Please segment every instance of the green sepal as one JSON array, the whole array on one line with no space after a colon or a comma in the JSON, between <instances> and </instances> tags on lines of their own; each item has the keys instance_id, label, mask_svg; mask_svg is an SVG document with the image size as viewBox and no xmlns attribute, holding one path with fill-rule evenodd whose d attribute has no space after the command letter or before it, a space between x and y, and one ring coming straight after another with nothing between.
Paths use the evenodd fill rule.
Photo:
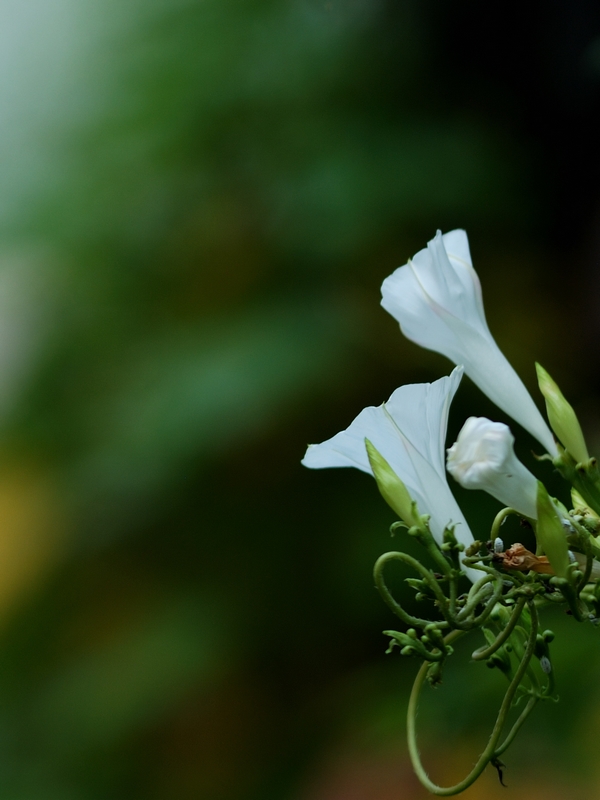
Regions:
<instances>
[{"instance_id":1,"label":"green sepal","mask_svg":"<svg viewBox=\"0 0 600 800\"><path fill-rule=\"evenodd\" d=\"M586 508L588 507L586 502L582 496L575 488L571 488L571 499L574 509L581 508Z\"/></svg>"},{"instance_id":2,"label":"green sepal","mask_svg":"<svg viewBox=\"0 0 600 800\"><path fill-rule=\"evenodd\" d=\"M455 533L455 525L449 525L444 529L443 538L443 542L440 549L445 552L450 552L457 553L465 551L465 545L457 540Z\"/></svg>"},{"instance_id":3,"label":"green sepal","mask_svg":"<svg viewBox=\"0 0 600 800\"><path fill-rule=\"evenodd\" d=\"M444 664L443 660L438 662L432 662L428 668L426 678L429 684L434 688L438 686L442 683L443 671Z\"/></svg>"},{"instance_id":4,"label":"green sepal","mask_svg":"<svg viewBox=\"0 0 600 800\"><path fill-rule=\"evenodd\" d=\"M568 451L562 450L559 446L559 455L553 459L553 464L563 477L570 482L587 507L600 517L600 473L598 466L597 459L593 457L583 462L576 462L573 456Z\"/></svg>"},{"instance_id":5,"label":"green sepal","mask_svg":"<svg viewBox=\"0 0 600 800\"><path fill-rule=\"evenodd\" d=\"M580 424L574 410L563 395L558 386L548 373L540 364L536 362L536 368L539 387L545 399L548 418L553 431L565 448L577 462L584 462L588 460L589 456Z\"/></svg>"},{"instance_id":6,"label":"green sepal","mask_svg":"<svg viewBox=\"0 0 600 800\"><path fill-rule=\"evenodd\" d=\"M389 464L369 440L365 438L365 445L371 468L381 495L388 504L400 517L409 528L420 525L420 519L414 502L402 480L398 477Z\"/></svg>"},{"instance_id":7,"label":"green sepal","mask_svg":"<svg viewBox=\"0 0 600 800\"><path fill-rule=\"evenodd\" d=\"M399 646L401 655L408 656L416 656L422 658L427 661L436 662L444 660L446 656L450 654L451 648L438 648L436 652L432 652L426 645L431 643L431 636L424 635L420 640L414 629L410 629L405 633L391 630L383 631L384 635L391 637L391 640L385 654L391 654L394 648Z\"/></svg>"},{"instance_id":8,"label":"green sepal","mask_svg":"<svg viewBox=\"0 0 600 800\"><path fill-rule=\"evenodd\" d=\"M538 481L537 504L537 513L536 536L538 543L547 557L556 575L562 578L567 577L569 564L568 547L564 528L561 520L558 515L554 505L542 483Z\"/></svg>"}]
</instances>

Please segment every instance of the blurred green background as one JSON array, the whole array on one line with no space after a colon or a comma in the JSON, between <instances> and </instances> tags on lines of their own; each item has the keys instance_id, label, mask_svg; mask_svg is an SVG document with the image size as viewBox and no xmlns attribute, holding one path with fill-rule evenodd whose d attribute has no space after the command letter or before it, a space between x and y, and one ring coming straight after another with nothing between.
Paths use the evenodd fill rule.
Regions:
<instances>
[{"instance_id":1,"label":"blurred green background","mask_svg":"<svg viewBox=\"0 0 600 800\"><path fill-rule=\"evenodd\" d=\"M367 477L351 470L310 472L299 465L305 446L342 430L365 405L379 404L401 383L433 379L449 372L449 362L402 339L395 322L379 306L379 283L441 229L467 228L495 338L535 395L533 359L542 361L573 402L599 452L600 271L600 6L590 0L478 3L467 0L67 0L1 0L0 21L0 800L384 800L425 797L406 760L403 713L416 664L384 652L392 616L373 590L371 563L390 546L388 527L394 518ZM600 633L558 614L543 621L558 632L555 654L561 703L539 709L506 757L511 798L588 798L599 790ZM443 686L422 705L420 742L433 777L446 782L462 777L482 747L503 688L501 676L469 663L468 646L460 650ZM502 415L466 380L452 409L451 436L469 414ZM456 492L475 533L484 536L497 503L480 495ZM565 492L546 465L532 467L531 440L518 432L521 457L559 494ZM506 797L490 770L466 797Z\"/></svg>"}]
</instances>

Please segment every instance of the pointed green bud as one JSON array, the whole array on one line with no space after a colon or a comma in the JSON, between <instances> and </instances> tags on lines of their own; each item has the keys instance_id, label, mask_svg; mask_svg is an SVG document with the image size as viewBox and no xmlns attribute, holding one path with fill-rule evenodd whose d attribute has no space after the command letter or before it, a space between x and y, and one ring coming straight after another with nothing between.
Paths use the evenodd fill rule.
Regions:
<instances>
[{"instance_id":1,"label":"pointed green bud","mask_svg":"<svg viewBox=\"0 0 600 800\"><path fill-rule=\"evenodd\" d=\"M580 509L587 508L587 503L581 495L576 489L572 488L571 491L571 498L572 504L574 509L578 508Z\"/></svg>"},{"instance_id":2,"label":"pointed green bud","mask_svg":"<svg viewBox=\"0 0 600 800\"><path fill-rule=\"evenodd\" d=\"M568 547L564 527L554 505L542 483L538 481L536 538L543 551L548 558L550 564L556 575L562 578L566 578L569 562Z\"/></svg>"},{"instance_id":3,"label":"pointed green bud","mask_svg":"<svg viewBox=\"0 0 600 800\"><path fill-rule=\"evenodd\" d=\"M408 526L413 527L421 522L415 511L416 507L405 485L393 470L389 464L369 440L365 438L365 444L371 468L381 494L388 504Z\"/></svg>"},{"instance_id":4,"label":"pointed green bud","mask_svg":"<svg viewBox=\"0 0 600 800\"><path fill-rule=\"evenodd\" d=\"M546 371L540 364L536 363L536 368L539 387L545 399L548 418L553 431L565 448L578 463L588 461L589 457L582 431L574 410L565 398L557 385Z\"/></svg>"}]
</instances>

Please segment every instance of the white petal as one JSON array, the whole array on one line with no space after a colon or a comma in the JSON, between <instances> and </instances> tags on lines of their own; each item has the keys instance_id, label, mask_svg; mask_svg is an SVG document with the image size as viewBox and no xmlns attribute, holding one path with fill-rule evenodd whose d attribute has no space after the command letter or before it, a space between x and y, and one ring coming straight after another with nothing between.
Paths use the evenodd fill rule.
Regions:
<instances>
[{"instance_id":1,"label":"white petal","mask_svg":"<svg viewBox=\"0 0 600 800\"><path fill-rule=\"evenodd\" d=\"M393 422L383 411L383 406L366 408L355 418L348 428L328 440L316 445L309 445L304 458L301 463L307 467L315 469L335 467L355 467L369 474L372 472L364 442L365 438L369 439L403 480L397 465L391 462L390 445L397 446L397 431Z\"/></svg>"},{"instance_id":2,"label":"white petal","mask_svg":"<svg viewBox=\"0 0 600 800\"><path fill-rule=\"evenodd\" d=\"M549 454L555 455L557 450L553 435L528 391L515 371L491 337L485 338L470 328L462 320L445 313L444 318L448 327L464 344L464 351L458 355L464 366L465 372L481 390L485 394L500 408L534 436L543 446Z\"/></svg>"},{"instance_id":3,"label":"white petal","mask_svg":"<svg viewBox=\"0 0 600 800\"><path fill-rule=\"evenodd\" d=\"M443 244L450 259L460 261L471 268L473 267L467 233L462 229L456 229L442 235Z\"/></svg>"},{"instance_id":4,"label":"white petal","mask_svg":"<svg viewBox=\"0 0 600 800\"><path fill-rule=\"evenodd\" d=\"M401 420L403 432L418 453L435 468L438 474L445 480L445 461L444 452L447 429L447 424L450 405L462 378L464 368L456 367L450 375L429 384L415 384L402 386L394 392L384 406L393 418Z\"/></svg>"},{"instance_id":5,"label":"white petal","mask_svg":"<svg viewBox=\"0 0 600 800\"><path fill-rule=\"evenodd\" d=\"M382 306L397 319L405 336L421 346L443 354L456 364L463 364L467 375L503 410L523 426L554 456L557 451L552 434L521 380L497 346L488 328L483 308L479 279L472 267L466 234L462 231L453 231L443 236L438 232L435 238L406 265L397 270L382 283Z\"/></svg>"},{"instance_id":6,"label":"white petal","mask_svg":"<svg viewBox=\"0 0 600 800\"><path fill-rule=\"evenodd\" d=\"M414 303L415 298L406 293L407 286L397 282L404 278L406 283L406 273L412 273L411 292L418 294L419 308L424 304L434 311L444 310L462 319L485 336L489 334L482 303L480 282L470 262L455 256L450 258L445 248L445 239L438 230L437 236L406 265L396 270L382 285L382 305L395 316L392 305L402 308L407 305L416 311ZM465 243L466 235L463 231L464 240L456 231L446 235L458 248L463 256L469 245ZM402 327L405 321L400 320ZM430 338L425 331L426 338Z\"/></svg>"},{"instance_id":7,"label":"white petal","mask_svg":"<svg viewBox=\"0 0 600 800\"><path fill-rule=\"evenodd\" d=\"M457 229L442 235L443 244L451 263L455 269L462 267L464 275L468 275L473 285L473 290L476 302L479 308L479 313L487 330L487 324L485 317L481 285L478 276L473 267L467 235L465 231L461 229Z\"/></svg>"},{"instance_id":8,"label":"white petal","mask_svg":"<svg viewBox=\"0 0 600 800\"><path fill-rule=\"evenodd\" d=\"M419 384L402 386L394 392L387 403L363 410L345 431L318 445L309 446L302 464L312 468L353 466L372 474L363 439L368 438L404 483L418 506L421 514L429 514L432 534L441 544L444 527L452 523L457 524L456 535L466 545L473 541L469 528L447 484L444 463L444 449L449 406L462 376L462 368L456 368L451 376L442 378L431 384Z\"/></svg>"}]
</instances>

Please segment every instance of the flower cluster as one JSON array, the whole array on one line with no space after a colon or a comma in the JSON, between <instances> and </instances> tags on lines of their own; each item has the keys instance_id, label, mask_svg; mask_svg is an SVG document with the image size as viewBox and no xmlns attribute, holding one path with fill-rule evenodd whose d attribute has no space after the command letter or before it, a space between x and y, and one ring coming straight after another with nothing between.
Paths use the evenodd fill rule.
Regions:
<instances>
[{"instance_id":1,"label":"flower cluster","mask_svg":"<svg viewBox=\"0 0 600 800\"><path fill-rule=\"evenodd\" d=\"M450 375L430 383L400 386L381 406L365 408L345 430L320 444L309 446L302 463L309 468L355 467L373 476L383 497L400 518L391 528L404 527L426 548L435 565L435 572L404 552L389 552L378 558L374 573L376 585L386 603L408 628L407 632L385 631L402 654L424 659L413 689L408 714L409 751L418 777L432 793L453 795L469 787L489 763L501 770L500 757L538 700L554 696L554 680L549 651L552 632L538 633L538 611L547 604L564 603L576 621L600 620L600 470L589 454L576 414L548 373L536 364L539 388L545 400L549 427L520 378L495 343L486 322L479 279L472 265L466 232L457 229L436 238L383 282L381 305L398 321L405 336L423 347L446 355L456 366ZM471 657L503 672L510 682L489 743L469 776L454 787L442 788L432 783L421 765L414 730L417 698L424 680L440 683L444 661L452 652L451 642L468 631L480 629L487 640ZM544 449L539 461L549 461L571 485L571 510L547 493L545 486L515 457L513 435L508 425L483 418L467 418L454 444L445 451L449 408L464 373L503 411L529 432ZM502 503L488 536L474 538L448 484L447 472L464 488L484 490ZM392 559L408 565L419 577L406 579L419 600L432 600L438 616L432 620L413 616L396 601L385 584L382 570ZM536 553L516 541L506 549L498 531L507 515L516 514L536 535ZM509 707L521 693L529 697L522 713L502 745L499 740ZM468 592L460 595L459 580L465 574L473 584ZM536 678L530 662L536 659L543 680Z\"/></svg>"},{"instance_id":2,"label":"flower cluster","mask_svg":"<svg viewBox=\"0 0 600 800\"><path fill-rule=\"evenodd\" d=\"M382 305L398 322L405 336L423 347L443 354L457 365L452 374L432 383L402 386L381 406L364 409L345 431L320 444L309 446L302 463L309 468L352 466L374 475L385 499L409 527L412 523L412 501L416 502L419 513L428 515L430 531L441 546L445 529L453 526L457 540L467 547L474 539L447 483L444 452L449 407L464 372L500 408L534 436L552 459L560 455L554 437L523 383L497 345L486 322L480 282L472 264L467 236L462 229L438 234L404 266L398 269L382 283ZM482 418L469 418L448 453L447 470L465 489L482 489L532 521L537 519L538 480L514 455L512 434L508 426ZM588 461L587 449L575 415L548 374L538 365L539 386L546 397L549 417L558 439L577 462ZM478 576L474 570L465 570L474 581Z\"/></svg>"}]
</instances>

